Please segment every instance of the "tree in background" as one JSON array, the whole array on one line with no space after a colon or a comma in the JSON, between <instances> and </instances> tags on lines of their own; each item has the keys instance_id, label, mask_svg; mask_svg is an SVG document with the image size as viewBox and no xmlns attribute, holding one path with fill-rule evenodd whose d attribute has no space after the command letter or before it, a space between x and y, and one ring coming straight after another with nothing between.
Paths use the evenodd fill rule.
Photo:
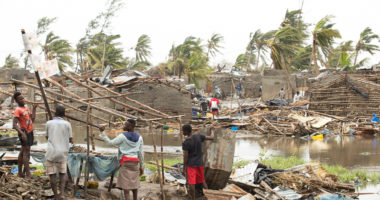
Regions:
<instances>
[{"instance_id":1,"label":"tree in background","mask_svg":"<svg viewBox=\"0 0 380 200\"><path fill-rule=\"evenodd\" d=\"M101 65L100 69L104 70L106 63L106 57L108 57L109 62L112 67L119 68L124 66L120 66L121 63L126 63L127 58L119 58L118 53L115 53L115 51L119 52L119 51L123 52L122 48L118 49L115 49L115 46L108 48L107 46L114 38L110 40L106 37L111 36L116 36L114 35L105 33L111 25L112 19L117 13L124 5L124 2L121 0L108 0L106 4L106 9L98 14L95 19L90 21L86 30L85 36L79 40L76 46L77 57L81 58L80 65L83 66L85 58L89 59L93 64L94 57L99 58L98 51L102 48L100 60ZM92 52L92 58L90 58L89 51L90 47L92 50L96 49L96 53ZM91 46L90 44L102 45L101 47ZM105 55L108 53L112 53L114 55ZM98 64L93 68L99 68ZM94 39L98 41L90 41ZM109 61L113 59L115 61ZM112 59L109 57L113 57ZM94 63L98 63L98 61Z\"/></svg>"},{"instance_id":2,"label":"tree in background","mask_svg":"<svg viewBox=\"0 0 380 200\"><path fill-rule=\"evenodd\" d=\"M190 58L188 62L188 66L185 70L185 74L187 75L189 83L193 83L198 89L199 87L199 81L207 79L207 75L211 73L212 73L213 69L208 66L207 61L208 63L208 58L207 58L202 51L194 51L193 53L192 51Z\"/></svg>"},{"instance_id":3,"label":"tree in background","mask_svg":"<svg viewBox=\"0 0 380 200\"><path fill-rule=\"evenodd\" d=\"M342 68L346 66L351 66L352 64L353 50L354 52L353 41L351 40L347 41L345 41L340 43L336 48L331 49L330 53L327 59L326 66L326 68L333 68L340 67Z\"/></svg>"},{"instance_id":4,"label":"tree in background","mask_svg":"<svg viewBox=\"0 0 380 200\"><path fill-rule=\"evenodd\" d=\"M267 44L271 51L271 58L273 62L274 68L275 69L284 69L288 71L288 69L289 59L285 58L293 57L295 56L298 49L302 43L303 42L301 33L298 29L293 27L289 25L286 26L281 28L274 34L274 35L272 39L267 40Z\"/></svg>"},{"instance_id":5,"label":"tree in background","mask_svg":"<svg viewBox=\"0 0 380 200\"><path fill-rule=\"evenodd\" d=\"M103 65L107 66L111 66L115 68L125 68L127 64L127 60L123 55L123 49L120 47L121 43L115 41L120 39L120 35L112 35L104 36L104 33L98 33L92 37L89 44L90 48L88 50L87 55L87 59L90 65L94 69L102 69ZM103 59L104 46L106 47ZM105 42L107 44L102 44ZM106 40L102 39L106 38Z\"/></svg>"},{"instance_id":6,"label":"tree in background","mask_svg":"<svg viewBox=\"0 0 380 200\"><path fill-rule=\"evenodd\" d=\"M360 33L360 37L357 43L356 42L355 52L355 56L353 65L355 66L357 63L357 58L361 50L362 51L367 52L371 54L372 56L375 52L380 50L378 45L372 44L371 43L373 39L377 39L380 37L376 34L374 34L371 28L367 27Z\"/></svg>"},{"instance_id":7,"label":"tree in background","mask_svg":"<svg viewBox=\"0 0 380 200\"><path fill-rule=\"evenodd\" d=\"M64 71L67 67L71 67L73 66L72 53L73 52L72 48L70 44L67 40L62 39L58 36L54 35L54 33L53 32L49 32L46 37L45 42L42 46L43 51L46 59L50 60L56 57L60 71Z\"/></svg>"},{"instance_id":8,"label":"tree in background","mask_svg":"<svg viewBox=\"0 0 380 200\"><path fill-rule=\"evenodd\" d=\"M259 28L258 31L257 29L253 35L251 32L250 37L250 41L248 45L247 50L248 59L247 63L252 63L251 59L253 54L253 50L256 50L257 52L256 61L255 66L257 70L259 67L259 61L261 57L264 61L265 60L266 54L268 51L267 41L272 38L276 31L269 31L263 34Z\"/></svg>"},{"instance_id":9,"label":"tree in background","mask_svg":"<svg viewBox=\"0 0 380 200\"><path fill-rule=\"evenodd\" d=\"M222 43L224 39L222 35L214 33L209 40L208 39L206 46L207 48L207 52L206 56L208 60L210 55L214 57L217 54L215 53L220 53L219 49L223 47L219 44Z\"/></svg>"},{"instance_id":10,"label":"tree in background","mask_svg":"<svg viewBox=\"0 0 380 200\"><path fill-rule=\"evenodd\" d=\"M14 57L10 54L6 57L5 62L5 63L2 67L2 68L11 69L19 68L20 67L19 64L19 60L15 57Z\"/></svg>"},{"instance_id":11,"label":"tree in background","mask_svg":"<svg viewBox=\"0 0 380 200\"><path fill-rule=\"evenodd\" d=\"M236 70L240 70L245 69L248 71L250 70L250 66L255 63L256 59L256 55L252 52L252 55L250 51L248 51L244 54L239 54L236 59L234 65Z\"/></svg>"},{"instance_id":12,"label":"tree in background","mask_svg":"<svg viewBox=\"0 0 380 200\"><path fill-rule=\"evenodd\" d=\"M312 32L312 54L314 65L314 70L316 75L319 75L319 69L317 61L317 56L323 57L322 56L319 52L321 51L327 59L328 56L331 51L332 47L335 38L341 38L341 36L338 30L337 29L333 29L334 24L329 22L331 21L332 16L326 16L319 21L314 28Z\"/></svg>"},{"instance_id":13,"label":"tree in background","mask_svg":"<svg viewBox=\"0 0 380 200\"><path fill-rule=\"evenodd\" d=\"M150 37L148 35L142 34L138 39L138 41L135 47L136 57L135 55L136 62L140 62L144 61L148 62L147 58L150 57L151 53L151 46L150 48L151 41Z\"/></svg>"}]
</instances>

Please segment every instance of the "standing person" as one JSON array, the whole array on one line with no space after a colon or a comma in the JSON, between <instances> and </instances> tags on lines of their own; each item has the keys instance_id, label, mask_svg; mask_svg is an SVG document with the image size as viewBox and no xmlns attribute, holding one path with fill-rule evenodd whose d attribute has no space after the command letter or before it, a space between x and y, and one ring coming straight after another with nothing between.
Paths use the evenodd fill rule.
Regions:
<instances>
[{"instance_id":1,"label":"standing person","mask_svg":"<svg viewBox=\"0 0 380 200\"><path fill-rule=\"evenodd\" d=\"M259 91L259 97L262 97L262 86L260 84Z\"/></svg>"},{"instance_id":2,"label":"standing person","mask_svg":"<svg viewBox=\"0 0 380 200\"><path fill-rule=\"evenodd\" d=\"M285 93L284 89L282 87L279 93L280 99L284 99Z\"/></svg>"},{"instance_id":3,"label":"standing person","mask_svg":"<svg viewBox=\"0 0 380 200\"><path fill-rule=\"evenodd\" d=\"M205 98L201 103L200 105L202 113L202 116L206 116L208 107L208 104Z\"/></svg>"},{"instance_id":4,"label":"standing person","mask_svg":"<svg viewBox=\"0 0 380 200\"><path fill-rule=\"evenodd\" d=\"M18 132L18 136L22 146L18 158L18 177L25 177L30 178L31 176L29 165L30 155L30 148L33 144L34 140L33 125L34 120L35 120L37 104L33 104L33 112L31 113L29 107L25 103L24 98L20 92L15 92L13 96L14 100L17 102L18 106L14 111L13 128ZM24 171L22 170L24 165Z\"/></svg>"},{"instance_id":5,"label":"standing person","mask_svg":"<svg viewBox=\"0 0 380 200\"><path fill-rule=\"evenodd\" d=\"M239 83L236 88L237 88L238 92L239 99L240 98L242 98L241 91L242 93L242 88L241 83Z\"/></svg>"},{"instance_id":6,"label":"standing person","mask_svg":"<svg viewBox=\"0 0 380 200\"><path fill-rule=\"evenodd\" d=\"M217 115L219 114L220 104L220 103L216 95L215 95L213 99L211 100L209 104L209 108L210 108L212 112L213 118L214 120L214 116L215 114Z\"/></svg>"},{"instance_id":7,"label":"standing person","mask_svg":"<svg viewBox=\"0 0 380 200\"><path fill-rule=\"evenodd\" d=\"M62 118L65 116L65 108L61 105L56 105L55 116L52 120L49 120L46 124L46 137L48 141L48 145L45 157L46 159L46 172L50 178L50 182L54 195L54 199L64 199L64 190L66 185L67 177L66 173L67 171L67 159L70 146L69 143L72 143L72 129L71 124L67 121ZM60 181L60 193L58 198L57 190L56 177L57 172L59 173Z\"/></svg>"},{"instance_id":8,"label":"standing person","mask_svg":"<svg viewBox=\"0 0 380 200\"><path fill-rule=\"evenodd\" d=\"M300 93L298 90L294 96L293 101L293 103L299 101L301 96L300 97Z\"/></svg>"},{"instance_id":9,"label":"standing person","mask_svg":"<svg viewBox=\"0 0 380 200\"><path fill-rule=\"evenodd\" d=\"M192 129L191 125L184 125L182 128L183 134L187 137L183 143L182 146L184 157L183 163L184 161L183 173L186 177L189 185L191 198L195 200L195 185L202 182L204 190L208 188L205 181L204 172L204 165L202 157L202 143L206 140L214 140L214 126L210 125L211 135L207 136L196 134L192 135Z\"/></svg>"},{"instance_id":10,"label":"standing person","mask_svg":"<svg viewBox=\"0 0 380 200\"><path fill-rule=\"evenodd\" d=\"M126 123L124 124L123 129L126 132L117 136L117 137L111 140L108 137L104 132L105 127L103 126L98 129L101 131L101 136L107 144L112 145L118 145L119 154L118 156L120 159L120 165L119 178L118 176L116 187L124 190L125 200L129 200L129 191L132 190L133 196L133 200L137 200L138 189L140 186L139 176L143 175L144 171L143 164L144 160L143 151L143 138L139 134L134 132L136 122L132 119L128 119ZM137 167L140 162L139 168Z\"/></svg>"},{"instance_id":11,"label":"standing person","mask_svg":"<svg viewBox=\"0 0 380 200\"><path fill-rule=\"evenodd\" d=\"M217 98L222 98L222 96L221 89L217 86L215 86L215 94Z\"/></svg>"}]
</instances>

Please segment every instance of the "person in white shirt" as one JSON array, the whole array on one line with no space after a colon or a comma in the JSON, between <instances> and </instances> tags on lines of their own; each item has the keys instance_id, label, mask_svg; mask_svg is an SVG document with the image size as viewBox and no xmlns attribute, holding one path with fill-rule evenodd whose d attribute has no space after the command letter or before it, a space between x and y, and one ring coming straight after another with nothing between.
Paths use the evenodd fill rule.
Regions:
<instances>
[{"instance_id":1,"label":"person in white shirt","mask_svg":"<svg viewBox=\"0 0 380 200\"><path fill-rule=\"evenodd\" d=\"M66 173L67 169L67 159L70 146L69 145L70 141L72 144L72 129L71 124L67 121L62 118L65 116L65 108L61 105L57 105L54 118L46 123L46 137L48 141L48 145L45 157L46 159L45 165L46 167L46 172L49 176L51 185L54 195L54 199L58 199L56 180L56 175L59 171L60 183L60 190L59 199L64 199L64 190L66 185L67 177Z\"/></svg>"},{"instance_id":2,"label":"person in white shirt","mask_svg":"<svg viewBox=\"0 0 380 200\"><path fill-rule=\"evenodd\" d=\"M293 103L299 101L301 96L299 91L298 90L294 96L293 101Z\"/></svg>"}]
</instances>

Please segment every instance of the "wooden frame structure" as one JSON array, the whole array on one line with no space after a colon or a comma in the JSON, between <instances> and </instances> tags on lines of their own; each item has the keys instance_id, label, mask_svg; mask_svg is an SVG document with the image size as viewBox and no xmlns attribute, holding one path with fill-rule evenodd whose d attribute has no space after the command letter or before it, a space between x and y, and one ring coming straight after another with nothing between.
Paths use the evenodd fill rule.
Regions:
<instances>
[{"instance_id":1,"label":"wooden frame structure","mask_svg":"<svg viewBox=\"0 0 380 200\"><path fill-rule=\"evenodd\" d=\"M45 106L40 105L42 102L35 102L34 100L26 99L25 102L33 104L38 104L38 107L54 114L54 110L49 109L49 104L55 103L59 103L73 110L71 111L82 113L87 115L87 120L82 120L66 114L67 118L87 124L87 153L86 160L87 162L89 156L90 148L89 142L91 141L92 150L95 150L94 135L91 127L100 127L94 123L93 118L114 127L121 123L119 122L112 122L100 116L95 115L92 111L94 109L115 117L126 119L131 118L148 124L149 126L153 141L155 160L155 165L157 165L157 171L160 177L160 186L163 199L165 199L164 186L164 178L163 145L163 139L161 135L161 166L158 160L158 154L154 137L153 124L159 125L161 128L161 134L163 134L162 127L166 122L168 120L176 120L181 125L183 115L175 116L171 116L133 99L127 97L127 95L132 93L121 94L88 79L86 75L84 79L85 84L78 78L76 78L68 74L63 74L64 77L73 81L77 87L87 89L88 95L87 99L82 98L62 85L58 82L50 78L46 78L45 80L54 86L60 89L61 93L54 91L49 88L43 88L42 85L36 85L23 81L18 80L11 78L9 84L13 84L22 85L28 88L44 91L42 92L35 92L35 94L41 96L44 101ZM117 109L108 108L92 100L103 100L105 99L117 104L123 106L125 110L131 110L135 111L139 114L146 114L155 117L148 119L140 116L136 116L116 110ZM88 176L87 169L88 167L86 161L85 169L85 196L87 193L87 186ZM85 111L78 108L72 105L65 100L88 107ZM12 92L0 90L1 93L11 96L13 96ZM130 105L126 102L131 102L140 106L139 108ZM95 97L91 94L97 94L100 97ZM183 140L182 132L180 131L181 140ZM121 98L125 101L121 101L116 98ZM79 180L77 178L76 184L77 186ZM110 93L113 95L106 95L106 93ZM110 180L113 181L113 175Z\"/></svg>"}]
</instances>

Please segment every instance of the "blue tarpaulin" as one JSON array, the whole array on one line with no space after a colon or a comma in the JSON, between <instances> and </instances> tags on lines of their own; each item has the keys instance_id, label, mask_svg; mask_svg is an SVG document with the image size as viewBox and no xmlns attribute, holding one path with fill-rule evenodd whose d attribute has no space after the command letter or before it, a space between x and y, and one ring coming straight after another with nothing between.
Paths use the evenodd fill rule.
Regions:
<instances>
[{"instance_id":1,"label":"blue tarpaulin","mask_svg":"<svg viewBox=\"0 0 380 200\"><path fill-rule=\"evenodd\" d=\"M89 160L88 167L89 173L93 173L96 180L102 181L103 180L110 176L119 169L119 160L117 155L102 155L101 157L93 156L89 156ZM80 174L79 170L81 162L81 159L83 159L83 166L85 166L86 153L70 153L68 156L67 162L72 178L76 177ZM45 164L45 153L40 153L32 152L31 155L35 161Z\"/></svg>"}]
</instances>

